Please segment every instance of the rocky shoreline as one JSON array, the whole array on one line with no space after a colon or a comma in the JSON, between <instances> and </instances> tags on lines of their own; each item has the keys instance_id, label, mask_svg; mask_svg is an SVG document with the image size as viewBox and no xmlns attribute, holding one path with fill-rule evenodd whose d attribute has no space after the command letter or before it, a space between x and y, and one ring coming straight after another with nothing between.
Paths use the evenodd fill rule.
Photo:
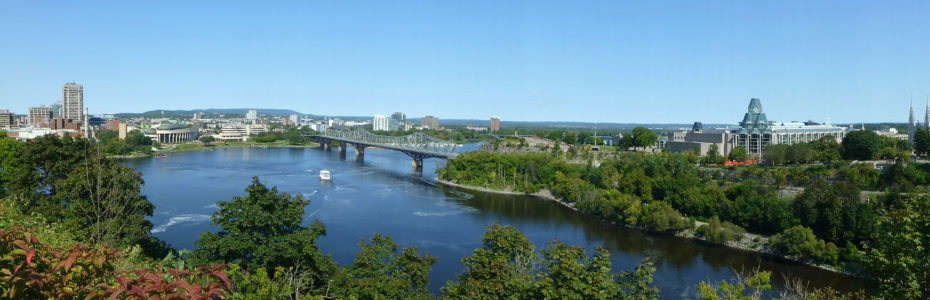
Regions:
<instances>
[{"instance_id":1,"label":"rocky shoreline","mask_svg":"<svg viewBox=\"0 0 930 300\"><path fill-rule=\"evenodd\" d=\"M695 235L695 230L689 230L673 234L679 237L692 239L715 245L719 245L745 251L754 252L769 257L781 260L788 262L800 264L850 276L856 276L847 271L839 269L831 265L817 263L809 259L803 259L796 257L788 256L777 253L772 249L764 245L768 245L768 236L746 233L737 240L720 244L708 242L705 238ZM481 187L461 184L436 178L433 180L441 185L468 190L490 193L509 195L533 196L542 199L554 201L568 208L580 213L584 214L571 203L567 203L557 198L548 190L544 189L534 193L517 192L513 191L492 189ZM646 231L649 231L643 227L619 223L601 218L602 221L610 223L614 225ZM702 226L707 223L695 221L695 228Z\"/></svg>"}]
</instances>

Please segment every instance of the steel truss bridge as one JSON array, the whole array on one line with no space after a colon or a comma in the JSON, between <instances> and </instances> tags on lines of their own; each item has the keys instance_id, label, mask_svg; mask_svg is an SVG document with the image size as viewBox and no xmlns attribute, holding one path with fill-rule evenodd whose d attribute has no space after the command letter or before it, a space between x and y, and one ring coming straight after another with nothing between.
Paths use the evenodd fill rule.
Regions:
<instances>
[{"instance_id":1,"label":"steel truss bridge","mask_svg":"<svg viewBox=\"0 0 930 300\"><path fill-rule=\"evenodd\" d=\"M318 142L323 150L330 151L334 141L338 142L339 157L345 158L347 146L351 145L355 149L356 159L360 161L364 159L364 150L369 147L374 147L399 151L413 158L413 165L417 170L422 169L424 159L433 158L451 159L459 154L455 152L458 145L454 143L430 137L421 133L416 133L404 136L386 136L376 135L364 130L335 130L331 129L319 134L305 136L310 140Z\"/></svg>"}]
</instances>

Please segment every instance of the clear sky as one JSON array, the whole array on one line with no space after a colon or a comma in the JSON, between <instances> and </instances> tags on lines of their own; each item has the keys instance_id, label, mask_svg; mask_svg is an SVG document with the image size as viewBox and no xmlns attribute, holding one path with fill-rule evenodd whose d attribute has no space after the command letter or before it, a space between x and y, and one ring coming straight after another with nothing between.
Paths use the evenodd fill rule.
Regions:
<instances>
[{"instance_id":1,"label":"clear sky","mask_svg":"<svg viewBox=\"0 0 930 300\"><path fill-rule=\"evenodd\" d=\"M62 84L72 80L85 85L85 105L93 113L206 108L283 108L322 115L369 115L405 111L409 117L469 118L482 119L498 115L503 120L656 123L737 123L752 97L760 98L770 120L830 120L837 122L906 121L911 96L921 120L930 86L930 1L444 1L32 1L0 1L0 106L24 115L28 107L60 101Z\"/></svg>"}]
</instances>

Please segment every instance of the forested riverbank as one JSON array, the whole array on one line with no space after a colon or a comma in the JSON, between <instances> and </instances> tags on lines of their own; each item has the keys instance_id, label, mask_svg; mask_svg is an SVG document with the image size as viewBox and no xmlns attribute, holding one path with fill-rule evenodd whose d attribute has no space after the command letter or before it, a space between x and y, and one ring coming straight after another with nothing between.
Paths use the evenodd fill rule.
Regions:
<instances>
[{"instance_id":1,"label":"forested riverbank","mask_svg":"<svg viewBox=\"0 0 930 300\"><path fill-rule=\"evenodd\" d=\"M775 186L749 179L734 182L707 174L690 162L686 154L658 154L628 153L600 162L600 167L572 165L547 153L533 154L501 154L485 152L471 152L457 157L439 171L439 179L463 185L531 194L544 189L551 190L556 197L585 213L616 223L638 227L657 232L677 233L691 231L711 242L723 244L735 240L746 232L771 236L762 248L775 254L813 263L831 265L845 272L868 278L883 279L894 275L882 267L882 258L889 252L906 250L884 242L891 237L900 237L899 233L888 227L898 216L920 210L924 197L901 194L890 195L872 202L862 202L859 196L860 191L855 183L816 180L794 199L779 199ZM912 233L919 238L926 238L928 228L915 228ZM922 269L915 269L917 281L927 281ZM695 228L695 221L706 221L709 225ZM926 253L911 253L912 257L926 257ZM750 242L762 245L762 238Z\"/></svg>"}]
</instances>

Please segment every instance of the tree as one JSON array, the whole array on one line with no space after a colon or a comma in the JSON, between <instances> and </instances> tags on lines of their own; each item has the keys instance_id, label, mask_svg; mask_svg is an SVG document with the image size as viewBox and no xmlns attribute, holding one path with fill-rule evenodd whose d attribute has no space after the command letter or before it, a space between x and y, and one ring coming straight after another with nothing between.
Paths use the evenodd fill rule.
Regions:
<instances>
[{"instance_id":1,"label":"tree","mask_svg":"<svg viewBox=\"0 0 930 300\"><path fill-rule=\"evenodd\" d=\"M563 132L561 131L553 130L548 133L547 138L554 141L558 142L561 141L563 134Z\"/></svg>"},{"instance_id":2,"label":"tree","mask_svg":"<svg viewBox=\"0 0 930 300\"><path fill-rule=\"evenodd\" d=\"M719 243L721 244L741 237L746 231L742 228L729 222L721 222L718 216L714 216L709 220L707 224L700 227L696 230L697 235L702 236L709 242L714 243Z\"/></svg>"},{"instance_id":3,"label":"tree","mask_svg":"<svg viewBox=\"0 0 930 300\"><path fill-rule=\"evenodd\" d=\"M773 165L779 165L783 164L787 161L787 157L788 151L789 146L784 144L774 144L776 145L771 145L766 148L763 153L763 159L767 162Z\"/></svg>"},{"instance_id":4,"label":"tree","mask_svg":"<svg viewBox=\"0 0 930 300\"><path fill-rule=\"evenodd\" d=\"M204 135L206 136L203 136L199 139L202 143L207 144L209 144L215 142L215 138L214 137L209 135Z\"/></svg>"},{"instance_id":5,"label":"tree","mask_svg":"<svg viewBox=\"0 0 930 300\"><path fill-rule=\"evenodd\" d=\"M861 255L864 267L875 278L879 279L883 297L890 299L925 299L930 295L930 252L927 248L930 243L930 202L927 196L906 198L899 208L886 211L878 220L877 229L871 239L864 241L864 251Z\"/></svg>"},{"instance_id":6,"label":"tree","mask_svg":"<svg viewBox=\"0 0 930 300\"><path fill-rule=\"evenodd\" d=\"M589 143L589 138L590 140L592 136L587 132L586 131L582 131L577 134L577 138L579 143L584 144ZM596 145L597 145L596 141L592 140L590 142L595 144Z\"/></svg>"},{"instance_id":7,"label":"tree","mask_svg":"<svg viewBox=\"0 0 930 300\"><path fill-rule=\"evenodd\" d=\"M475 250L473 255L461 259L466 271L459 275L457 282L449 282L442 289L443 296L447 298L521 299L530 298L533 284L532 273L537 262L535 250L529 239L511 226L504 226L494 223L488 229L482 238L483 247Z\"/></svg>"},{"instance_id":8,"label":"tree","mask_svg":"<svg viewBox=\"0 0 930 300\"><path fill-rule=\"evenodd\" d=\"M311 286L318 288L323 286L329 277L335 273L335 265L328 256L323 256L318 248L317 239L325 234L325 227L317 220L307 228L301 225L309 201L305 201L301 195L293 197L286 193L279 193L276 187L268 188L253 176L252 183L246 190L247 197L235 197L229 202L218 202L219 210L212 215L212 224L221 228L218 232L202 232L193 256L194 262L202 264L210 262L229 263L237 263L248 269L284 267L296 268L306 271L311 278Z\"/></svg>"},{"instance_id":9,"label":"tree","mask_svg":"<svg viewBox=\"0 0 930 300\"><path fill-rule=\"evenodd\" d=\"M578 141L576 137L576 134L572 132L568 132L570 133L566 133L563 137L563 140L566 144L573 145L577 143Z\"/></svg>"},{"instance_id":10,"label":"tree","mask_svg":"<svg viewBox=\"0 0 930 300\"><path fill-rule=\"evenodd\" d=\"M719 162L723 159L722 158L719 152L719 148L716 144L712 144L708 147L708 151L706 153L705 158L707 163L714 164L721 163Z\"/></svg>"},{"instance_id":11,"label":"tree","mask_svg":"<svg viewBox=\"0 0 930 300\"><path fill-rule=\"evenodd\" d=\"M146 218L152 216L155 206L150 203L145 196L141 195L142 175L130 168L118 164L113 160L105 158L99 149L75 165L75 169L64 179L55 183L60 191L52 198L66 206L62 213L63 223L72 226L72 230L80 236L97 244L107 244L114 247L122 247L145 243L153 226Z\"/></svg>"},{"instance_id":12,"label":"tree","mask_svg":"<svg viewBox=\"0 0 930 300\"><path fill-rule=\"evenodd\" d=\"M646 147L654 146L657 141L658 137L654 132L646 128L642 127L637 127L633 129L632 134L634 141L634 147L642 147L644 151Z\"/></svg>"},{"instance_id":13,"label":"tree","mask_svg":"<svg viewBox=\"0 0 930 300\"><path fill-rule=\"evenodd\" d=\"M618 147L625 150L630 148L635 147L635 142L632 136L631 135L622 136L618 144Z\"/></svg>"},{"instance_id":14,"label":"tree","mask_svg":"<svg viewBox=\"0 0 930 300\"><path fill-rule=\"evenodd\" d=\"M28 173L28 170L23 170L24 164L20 159L20 155L25 143L7 137L4 131L0 131L0 199L6 198L12 190L10 184L15 181L18 174Z\"/></svg>"},{"instance_id":15,"label":"tree","mask_svg":"<svg viewBox=\"0 0 930 300\"><path fill-rule=\"evenodd\" d=\"M875 133L871 131L854 131L847 134L843 140L842 144L843 154L843 158L850 160L870 160L875 158L882 146L880 137Z\"/></svg>"},{"instance_id":16,"label":"tree","mask_svg":"<svg viewBox=\"0 0 930 300\"><path fill-rule=\"evenodd\" d=\"M427 288L429 271L438 258L419 254L415 247L405 248L398 252L398 247L389 236L376 235L368 242L363 241L359 243L361 249L352 265L342 272L337 279L338 296L342 298L351 298L356 297L364 299L431 299Z\"/></svg>"},{"instance_id":17,"label":"tree","mask_svg":"<svg viewBox=\"0 0 930 300\"><path fill-rule=\"evenodd\" d=\"M741 147L737 147L733 149L732 149L729 154L729 159L732 161L742 162L748 160L749 157L747 152L745 148Z\"/></svg>"},{"instance_id":18,"label":"tree","mask_svg":"<svg viewBox=\"0 0 930 300\"><path fill-rule=\"evenodd\" d=\"M543 262L548 272L538 274L535 299L618 299L622 294L619 284L613 280L614 276L610 273L611 267L610 256L606 249L598 247L591 258L587 257L584 248L576 246L567 246L558 241L549 243L548 249L542 251Z\"/></svg>"},{"instance_id":19,"label":"tree","mask_svg":"<svg viewBox=\"0 0 930 300\"><path fill-rule=\"evenodd\" d=\"M918 155L923 156L927 156L930 151L930 131L924 128L920 128L916 130L914 137L914 150Z\"/></svg>"}]
</instances>

